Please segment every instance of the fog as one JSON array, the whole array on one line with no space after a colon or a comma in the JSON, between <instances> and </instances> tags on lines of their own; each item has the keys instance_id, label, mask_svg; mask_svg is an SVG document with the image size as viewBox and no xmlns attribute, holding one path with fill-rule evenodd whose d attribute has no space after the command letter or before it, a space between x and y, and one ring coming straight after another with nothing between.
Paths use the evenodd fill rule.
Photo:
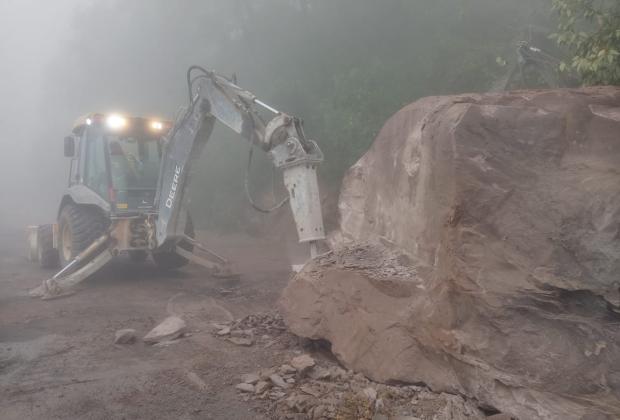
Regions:
<instances>
[{"instance_id":1,"label":"fog","mask_svg":"<svg viewBox=\"0 0 620 420\"><path fill-rule=\"evenodd\" d=\"M41 114L42 94L50 80L46 75L46 68L56 53L69 38L71 17L78 4L78 1L64 0L53 2L6 0L0 3L0 75L0 125L4 129L0 138L0 173L4 199L0 212L0 224L9 225L32 223L39 217L46 217L45 210L39 207L49 201L49 190L62 191L64 168L45 163L44 157L55 148L50 146L51 138L35 139L43 127L51 122L47 114ZM62 165L62 160L53 155L52 159L56 165ZM42 193L47 197L40 203L34 200ZM56 150L60 143L55 141Z\"/></svg>"},{"instance_id":2,"label":"fog","mask_svg":"<svg viewBox=\"0 0 620 420\"><path fill-rule=\"evenodd\" d=\"M532 34L531 27L548 29L549 7L545 0L510 1L506 0L376 1L263 0L251 1L153 1L3 0L0 5L0 123L4 131L0 137L3 199L0 224L17 227L54 221L67 176L68 162L62 155L62 140L78 116L95 111L118 111L130 114L171 118L186 100L184 73L190 64L200 64L228 75L236 73L240 84L278 108L304 118L309 136L318 140L327 156L321 172L322 183L335 191L342 173L364 152L386 119L402 106L422 96L467 91L484 91L507 71L498 58L513 59L516 41ZM201 225L237 227L248 208L243 195L243 176L248 145L223 130L217 131L197 169L192 195ZM268 173L266 160L258 160L259 174ZM257 176L259 185L267 176Z\"/></svg>"}]
</instances>

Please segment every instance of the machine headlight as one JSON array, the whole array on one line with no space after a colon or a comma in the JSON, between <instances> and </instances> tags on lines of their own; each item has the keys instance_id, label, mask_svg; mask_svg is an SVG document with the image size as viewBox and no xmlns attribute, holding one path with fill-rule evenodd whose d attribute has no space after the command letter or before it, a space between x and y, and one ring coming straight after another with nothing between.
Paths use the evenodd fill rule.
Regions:
<instances>
[{"instance_id":1,"label":"machine headlight","mask_svg":"<svg viewBox=\"0 0 620 420\"><path fill-rule=\"evenodd\" d=\"M119 116L121 115L112 114L107 117L106 121L106 125L112 130L118 130L122 129L126 127L128 123L128 121L125 117Z\"/></svg>"},{"instance_id":2,"label":"machine headlight","mask_svg":"<svg viewBox=\"0 0 620 420\"><path fill-rule=\"evenodd\" d=\"M163 128L163 123L160 121L151 121L150 124L151 129L155 130L156 131L161 131Z\"/></svg>"}]
</instances>

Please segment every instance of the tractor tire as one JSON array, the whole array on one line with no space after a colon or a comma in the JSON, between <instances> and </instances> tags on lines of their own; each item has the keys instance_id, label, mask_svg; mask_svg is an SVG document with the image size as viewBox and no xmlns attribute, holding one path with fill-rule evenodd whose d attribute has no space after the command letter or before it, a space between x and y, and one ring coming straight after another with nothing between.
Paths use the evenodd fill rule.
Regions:
<instances>
[{"instance_id":1,"label":"tractor tire","mask_svg":"<svg viewBox=\"0 0 620 420\"><path fill-rule=\"evenodd\" d=\"M43 225L38 229L37 248L37 257L40 267L45 268L57 268L59 263L59 258L58 251L53 246L53 229L52 225Z\"/></svg>"},{"instance_id":2,"label":"tractor tire","mask_svg":"<svg viewBox=\"0 0 620 420\"><path fill-rule=\"evenodd\" d=\"M132 263L141 263L145 262L148 256L148 255L147 251L141 250L131 250L133 251L128 251L129 258Z\"/></svg>"},{"instance_id":3,"label":"tractor tire","mask_svg":"<svg viewBox=\"0 0 620 420\"><path fill-rule=\"evenodd\" d=\"M154 261L159 268L163 270L172 270L180 268L188 264L189 260L183 257L172 250L167 250L165 251L153 252L152 255ZM192 218L188 214L185 230L185 234L191 238L195 238L195 234ZM186 241L181 241L178 246L190 252L193 252L193 245L192 245Z\"/></svg>"},{"instance_id":4,"label":"tractor tire","mask_svg":"<svg viewBox=\"0 0 620 420\"><path fill-rule=\"evenodd\" d=\"M99 211L94 208L82 205L68 204L62 208L60 214L58 224L59 227L58 248L59 259L62 267L64 267L102 235L104 234L109 225L109 220L102 215Z\"/></svg>"}]
</instances>

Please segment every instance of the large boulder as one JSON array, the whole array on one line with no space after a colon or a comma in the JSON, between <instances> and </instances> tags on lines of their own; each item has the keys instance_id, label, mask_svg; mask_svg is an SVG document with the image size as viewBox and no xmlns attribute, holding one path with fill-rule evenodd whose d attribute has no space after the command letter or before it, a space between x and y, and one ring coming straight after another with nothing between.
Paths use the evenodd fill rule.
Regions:
<instances>
[{"instance_id":1,"label":"large boulder","mask_svg":"<svg viewBox=\"0 0 620 420\"><path fill-rule=\"evenodd\" d=\"M349 170L343 182L339 204L340 228L332 237L333 252L310 263L288 284L279 303L290 330L301 336L330 341L334 354L348 367L381 382L425 383L434 390L461 394L521 419L591 419L620 418L620 88L598 88L425 98L404 108L386 123L369 151Z\"/></svg>"}]
</instances>

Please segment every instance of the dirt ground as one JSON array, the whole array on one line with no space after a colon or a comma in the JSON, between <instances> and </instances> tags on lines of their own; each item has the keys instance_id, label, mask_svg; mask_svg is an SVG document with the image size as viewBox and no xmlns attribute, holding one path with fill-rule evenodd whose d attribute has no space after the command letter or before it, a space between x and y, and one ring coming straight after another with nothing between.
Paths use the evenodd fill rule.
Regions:
<instances>
[{"instance_id":1,"label":"dirt ground","mask_svg":"<svg viewBox=\"0 0 620 420\"><path fill-rule=\"evenodd\" d=\"M275 303L290 274L284 243L239 236L213 238L203 234L200 238L227 257L233 258L241 275L239 280L216 279L200 267L191 265L176 273L160 273L151 262L139 266L120 256L108 267L84 283L77 294L60 300L42 301L27 297L27 291L52 274L26 261L23 231L4 231L0 232L0 419L232 419L269 418L254 401L243 402L234 388L241 374L276 365L291 357L291 343L280 343L267 347L258 345L243 347L215 337L210 328L211 323L235 319L251 314L273 311ZM169 314L179 314L188 323L189 335L169 346L149 346L138 340L134 345L114 345L115 330L133 327L141 337ZM206 388L188 378L197 377L206 383Z\"/></svg>"},{"instance_id":2,"label":"dirt ground","mask_svg":"<svg viewBox=\"0 0 620 420\"><path fill-rule=\"evenodd\" d=\"M24 232L0 230L0 420L53 419L321 419L357 420L362 419L476 420L483 416L475 404L458 396L433 393L423 386L373 383L360 374L342 369L331 353L328 343L300 339L288 332L276 309L276 303L291 274L289 257L291 242L281 239L260 239L243 235L212 236L202 232L199 236L203 243L234 261L240 276L235 280L215 278L199 266L190 265L175 273L161 273L152 263L136 264L121 256L100 272L80 285L76 294L61 299L44 301L28 297L28 291L53 274L26 261ZM147 345L139 339L171 314L186 320L188 330L184 337L165 344ZM115 331L126 328L136 329L139 340L129 345L114 344ZM308 374L293 368L295 358L309 356L315 365ZM256 377L254 385L241 384L249 375ZM252 391L242 391L239 386L250 387ZM273 377L286 382L279 386ZM267 386L265 391L259 391L261 383Z\"/></svg>"}]
</instances>

